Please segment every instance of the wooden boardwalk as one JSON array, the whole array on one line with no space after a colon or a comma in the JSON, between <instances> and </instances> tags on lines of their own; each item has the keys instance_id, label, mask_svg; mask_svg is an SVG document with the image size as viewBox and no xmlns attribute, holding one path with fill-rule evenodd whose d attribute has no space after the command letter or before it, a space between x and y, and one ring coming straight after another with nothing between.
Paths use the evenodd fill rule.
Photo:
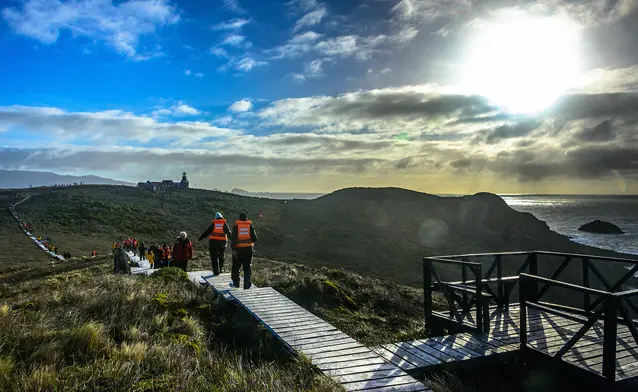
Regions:
<instances>
[{"instance_id":1,"label":"wooden boardwalk","mask_svg":"<svg viewBox=\"0 0 638 392\"><path fill-rule=\"evenodd\" d=\"M409 372L419 372L452 362L494 359L499 361L504 356L517 353L520 348L520 308L514 304L506 311L491 309L489 333L480 332L464 333L383 345L373 349L396 365ZM585 320L570 319L552 314L536 309L528 309L527 346L550 356L554 356L583 326ZM562 361L602 377L603 349L603 325L598 321L573 347L564 354ZM616 382L638 376L638 346L627 326L619 324L616 349Z\"/></svg>"},{"instance_id":2,"label":"wooden boardwalk","mask_svg":"<svg viewBox=\"0 0 638 392\"><path fill-rule=\"evenodd\" d=\"M325 321L309 312L272 288L267 287L257 289L229 291L228 295L261 323L291 351L307 357L319 370L339 383L346 391L372 391L377 392L394 391L402 392L430 391L425 385L415 379L406 372L372 350L366 347Z\"/></svg>"}]
</instances>

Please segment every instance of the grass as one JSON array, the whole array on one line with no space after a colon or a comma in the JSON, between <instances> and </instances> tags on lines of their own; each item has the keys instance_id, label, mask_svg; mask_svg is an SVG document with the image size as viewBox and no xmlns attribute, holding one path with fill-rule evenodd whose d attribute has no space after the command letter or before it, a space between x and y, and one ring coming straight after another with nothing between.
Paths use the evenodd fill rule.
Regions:
<instances>
[{"instance_id":1,"label":"grass","mask_svg":"<svg viewBox=\"0 0 638 392\"><path fill-rule=\"evenodd\" d=\"M45 390L104 391L132 390L137 391L211 390L222 391L268 390L273 391L296 390L329 391L340 390L327 379L318 376L307 363L290 357L272 337L244 314L212 305L208 293L187 282L173 278L163 279L179 270L165 269L164 278L136 277L110 274L107 265L98 265L79 271L65 272L43 279L25 281L4 290L0 304L0 390L33 391Z\"/></svg>"}]
</instances>

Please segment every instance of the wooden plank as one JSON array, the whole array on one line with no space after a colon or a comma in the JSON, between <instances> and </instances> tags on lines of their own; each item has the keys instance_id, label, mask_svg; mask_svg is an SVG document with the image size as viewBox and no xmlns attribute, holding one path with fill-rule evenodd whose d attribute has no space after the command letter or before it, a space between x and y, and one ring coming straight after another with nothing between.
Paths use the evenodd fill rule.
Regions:
<instances>
[{"instance_id":1,"label":"wooden plank","mask_svg":"<svg viewBox=\"0 0 638 392\"><path fill-rule=\"evenodd\" d=\"M278 335L284 338L288 336L296 336L302 334L306 335L313 333L320 333L333 331L337 331L336 328L328 324L328 325L317 327L306 329L301 328L297 329L284 330L284 331L273 329Z\"/></svg>"},{"instance_id":2,"label":"wooden plank","mask_svg":"<svg viewBox=\"0 0 638 392\"><path fill-rule=\"evenodd\" d=\"M336 351L330 351L313 354L309 354L305 352L302 353L310 358L313 363L317 363L320 361L326 361L330 359L335 359L341 358L345 356L360 355L362 357L370 357L373 355L371 354L378 355L366 347L359 345L360 346L351 347Z\"/></svg>"},{"instance_id":3,"label":"wooden plank","mask_svg":"<svg viewBox=\"0 0 638 392\"><path fill-rule=\"evenodd\" d=\"M416 354L401 347L399 342L399 344L388 344L380 346L392 354L394 360L390 360L399 366L399 364L394 362L396 361L400 363L399 358L404 362L410 363L416 368L427 367L436 364L436 359L428 355L416 352ZM387 358L387 356L382 354L383 358ZM410 347L408 344L407 346L408 350Z\"/></svg>"},{"instance_id":4,"label":"wooden plank","mask_svg":"<svg viewBox=\"0 0 638 392\"><path fill-rule=\"evenodd\" d=\"M402 342L389 345L384 345L385 349L392 351L391 349L399 349L398 353L405 353L407 360L416 365L414 366L421 367L434 366L443 363L443 361L435 357L430 354L418 349L409 343L404 343Z\"/></svg>"},{"instance_id":5,"label":"wooden plank","mask_svg":"<svg viewBox=\"0 0 638 392\"><path fill-rule=\"evenodd\" d=\"M294 332L280 334L276 334L283 339L288 341L308 339L309 338L315 338L331 336L340 336L345 335L342 331L336 330L319 332L309 333L305 333L305 331L300 331L296 333Z\"/></svg>"},{"instance_id":6,"label":"wooden plank","mask_svg":"<svg viewBox=\"0 0 638 392\"><path fill-rule=\"evenodd\" d=\"M345 349L364 348L368 349L359 343L357 342L348 342L346 343L328 346L320 346L312 348L299 348L297 349L307 355L310 355L322 353L340 351Z\"/></svg>"},{"instance_id":7,"label":"wooden plank","mask_svg":"<svg viewBox=\"0 0 638 392\"><path fill-rule=\"evenodd\" d=\"M372 380L351 382L343 384L342 383L342 387L347 391L375 390L375 388L394 386L398 386L404 384L410 384L415 382L413 377L406 375L392 377L381 379L376 379Z\"/></svg>"},{"instance_id":8,"label":"wooden plank","mask_svg":"<svg viewBox=\"0 0 638 392\"><path fill-rule=\"evenodd\" d=\"M308 321L316 322L321 319L309 313L305 314L297 315L291 315L284 317L279 317L271 315L266 314L258 315L252 312L251 313L255 316L267 323L276 323L280 322L285 323Z\"/></svg>"},{"instance_id":9,"label":"wooden plank","mask_svg":"<svg viewBox=\"0 0 638 392\"><path fill-rule=\"evenodd\" d=\"M330 332L311 334L294 335L284 336L285 337L280 336L280 338L290 344L294 344L307 343L302 341L306 340L319 338L338 337L346 337L348 336L339 331L328 331Z\"/></svg>"},{"instance_id":10,"label":"wooden plank","mask_svg":"<svg viewBox=\"0 0 638 392\"><path fill-rule=\"evenodd\" d=\"M383 358L379 356L376 358L359 359L350 361L342 362L324 363L316 365L319 370L326 372L340 369L357 368L363 366L374 365L378 366L383 365L389 363Z\"/></svg>"},{"instance_id":11,"label":"wooden plank","mask_svg":"<svg viewBox=\"0 0 638 392\"><path fill-rule=\"evenodd\" d=\"M430 342L435 342L440 344L445 347L449 347L451 349L464 355L470 358L481 357L482 355L467 348L463 345L463 341L458 339L453 335L450 335L442 337L434 337L427 339Z\"/></svg>"},{"instance_id":12,"label":"wooden plank","mask_svg":"<svg viewBox=\"0 0 638 392\"><path fill-rule=\"evenodd\" d=\"M278 333L282 333L294 331L307 330L329 330L336 329L335 327L329 324L325 323L311 323L313 324L301 325L294 327L289 326L287 327L274 327L271 325L269 325L272 329Z\"/></svg>"},{"instance_id":13,"label":"wooden plank","mask_svg":"<svg viewBox=\"0 0 638 392\"><path fill-rule=\"evenodd\" d=\"M437 349L435 349L419 340L415 340L411 341L403 342L403 344L408 344L421 351L443 362L452 362L456 360L456 359L448 354L441 351Z\"/></svg>"},{"instance_id":14,"label":"wooden plank","mask_svg":"<svg viewBox=\"0 0 638 392\"><path fill-rule=\"evenodd\" d=\"M371 350L367 350L369 351L362 353L346 354L341 356L321 358L313 359L312 363L318 366L326 364L344 362L349 363L356 360L375 359L379 358L382 359L379 355Z\"/></svg>"},{"instance_id":15,"label":"wooden plank","mask_svg":"<svg viewBox=\"0 0 638 392\"><path fill-rule=\"evenodd\" d=\"M370 348L386 360L398 367L404 370L411 370L416 369L416 366L412 363L399 356L395 355L394 352L389 350L382 346L379 346Z\"/></svg>"},{"instance_id":16,"label":"wooden plank","mask_svg":"<svg viewBox=\"0 0 638 392\"><path fill-rule=\"evenodd\" d=\"M366 390L372 392L391 392L389 391L396 392L428 392L426 391L432 392L425 385L417 381L413 381L412 383L400 385L395 385L377 388Z\"/></svg>"},{"instance_id":17,"label":"wooden plank","mask_svg":"<svg viewBox=\"0 0 638 392\"><path fill-rule=\"evenodd\" d=\"M350 373L340 374L329 374L329 376L336 381L341 384L345 383L358 382L378 379L382 379L406 375L404 371L397 367L393 365L390 367L380 370L376 370L365 372ZM338 371L345 371L342 369Z\"/></svg>"},{"instance_id":18,"label":"wooden plank","mask_svg":"<svg viewBox=\"0 0 638 392\"><path fill-rule=\"evenodd\" d=\"M300 347L317 343L327 342L331 342L335 340L342 340L351 339L350 337L344 334L336 334L336 335L325 337L320 337L305 339L297 341L291 340L285 342L292 347Z\"/></svg>"},{"instance_id":19,"label":"wooden plank","mask_svg":"<svg viewBox=\"0 0 638 392\"><path fill-rule=\"evenodd\" d=\"M322 323L312 319L308 319L306 320L297 320L290 322L282 322L272 321L268 323L268 326L273 329L288 328L293 328L296 326L303 327L301 326L312 325L318 325Z\"/></svg>"},{"instance_id":20,"label":"wooden plank","mask_svg":"<svg viewBox=\"0 0 638 392\"><path fill-rule=\"evenodd\" d=\"M472 356L467 355L457 351L452 348L451 345L447 346L449 345L427 339L425 340L418 340L418 342L435 350L444 353L453 358L457 361L460 361L472 358ZM422 346L419 348L423 350Z\"/></svg>"},{"instance_id":21,"label":"wooden plank","mask_svg":"<svg viewBox=\"0 0 638 392\"><path fill-rule=\"evenodd\" d=\"M352 343L358 343L357 341L349 337L343 338L345 337L340 337L330 340L322 339L324 340L312 343L300 344L290 344L296 350L305 350L312 349L318 347L326 347L343 344Z\"/></svg>"},{"instance_id":22,"label":"wooden plank","mask_svg":"<svg viewBox=\"0 0 638 392\"><path fill-rule=\"evenodd\" d=\"M329 369L324 372L327 376L332 377L340 377L350 375L363 374L379 372L384 372L388 370L401 370L396 366L388 362L384 362L383 364L368 365L364 365L358 366L339 369Z\"/></svg>"}]
</instances>

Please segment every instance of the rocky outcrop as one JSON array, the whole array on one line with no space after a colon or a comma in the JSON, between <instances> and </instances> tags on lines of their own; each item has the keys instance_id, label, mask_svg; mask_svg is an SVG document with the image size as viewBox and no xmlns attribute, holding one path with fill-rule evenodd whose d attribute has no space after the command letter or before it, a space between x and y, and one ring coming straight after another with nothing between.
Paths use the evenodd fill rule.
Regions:
<instances>
[{"instance_id":1,"label":"rocky outcrop","mask_svg":"<svg viewBox=\"0 0 638 392\"><path fill-rule=\"evenodd\" d=\"M592 233L605 234L622 234L624 233L619 227L612 223L600 220L596 220L580 226L578 230Z\"/></svg>"}]
</instances>

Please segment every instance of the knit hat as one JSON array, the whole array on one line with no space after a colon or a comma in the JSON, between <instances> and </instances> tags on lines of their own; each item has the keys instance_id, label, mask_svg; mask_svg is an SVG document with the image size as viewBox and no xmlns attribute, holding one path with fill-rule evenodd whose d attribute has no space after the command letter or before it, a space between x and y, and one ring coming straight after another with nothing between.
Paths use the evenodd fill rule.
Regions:
<instances>
[{"instance_id":1,"label":"knit hat","mask_svg":"<svg viewBox=\"0 0 638 392\"><path fill-rule=\"evenodd\" d=\"M217 212L215 216L215 219L223 219L223 217L221 213L222 212Z\"/></svg>"}]
</instances>

